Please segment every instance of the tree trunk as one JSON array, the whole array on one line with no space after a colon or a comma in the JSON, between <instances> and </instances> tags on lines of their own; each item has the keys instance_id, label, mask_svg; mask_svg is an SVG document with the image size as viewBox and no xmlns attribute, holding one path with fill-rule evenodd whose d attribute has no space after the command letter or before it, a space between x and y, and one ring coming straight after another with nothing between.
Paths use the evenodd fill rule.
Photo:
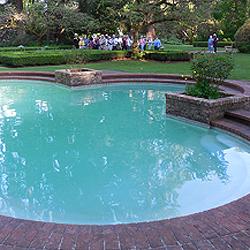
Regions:
<instances>
[{"instance_id":1,"label":"tree trunk","mask_svg":"<svg viewBox=\"0 0 250 250\"><path fill-rule=\"evenodd\" d=\"M19 14L23 11L23 0L15 0L15 3L17 11Z\"/></svg>"},{"instance_id":2,"label":"tree trunk","mask_svg":"<svg viewBox=\"0 0 250 250\"><path fill-rule=\"evenodd\" d=\"M135 54L139 52L138 45L137 41L138 42L139 35L139 31L135 28L133 29L132 30L132 36L133 40L132 49L133 54Z\"/></svg>"},{"instance_id":3,"label":"tree trunk","mask_svg":"<svg viewBox=\"0 0 250 250\"><path fill-rule=\"evenodd\" d=\"M155 29L153 25L149 25L147 29L147 37L151 37L153 40L156 36L156 32Z\"/></svg>"}]
</instances>

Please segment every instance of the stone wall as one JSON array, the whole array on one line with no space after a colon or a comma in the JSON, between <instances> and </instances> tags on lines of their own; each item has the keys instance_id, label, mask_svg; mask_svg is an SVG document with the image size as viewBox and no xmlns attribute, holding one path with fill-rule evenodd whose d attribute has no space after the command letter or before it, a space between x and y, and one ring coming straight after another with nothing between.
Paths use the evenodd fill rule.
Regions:
<instances>
[{"instance_id":1,"label":"stone wall","mask_svg":"<svg viewBox=\"0 0 250 250\"><path fill-rule=\"evenodd\" d=\"M194 97L188 96L184 94L178 93L166 93L166 112L169 114L182 117L201 122L209 124L214 120L218 119L223 117L226 111L250 107L250 96L239 95L229 96L221 98L214 100L209 100L201 98Z\"/></svg>"},{"instance_id":2,"label":"stone wall","mask_svg":"<svg viewBox=\"0 0 250 250\"><path fill-rule=\"evenodd\" d=\"M101 71L88 69L82 68L84 69L74 69L56 70L55 72L55 76L56 82L64 84L70 86L91 85L89 84L98 84L102 83L102 73Z\"/></svg>"}]
</instances>

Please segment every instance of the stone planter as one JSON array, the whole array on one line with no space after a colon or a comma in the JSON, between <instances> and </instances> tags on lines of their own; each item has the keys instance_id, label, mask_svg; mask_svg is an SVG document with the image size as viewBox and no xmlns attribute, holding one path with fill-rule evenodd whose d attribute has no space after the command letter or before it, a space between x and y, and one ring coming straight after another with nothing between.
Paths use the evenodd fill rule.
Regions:
<instances>
[{"instance_id":1,"label":"stone planter","mask_svg":"<svg viewBox=\"0 0 250 250\"><path fill-rule=\"evenodd\" d=\"M246 108L250 106L250 96L238 95L225 96L225 97L214 100L211 100L189 96L182 93L166 93L166 112L171 115L178 116L193 120L204 123L210 124L212 121L223 117L225 112L231 110Z\"/></svg>"},{"instance_id":2,"label":"stone planter","mask_svg":"<svg viewBox=\"0 0 250 250\"><path fill-rule=\"evenodd\" d=\"M55 76L56 82L64 84L70 86L91 85L89 84L98 84L102 83L102 73L101 71L84 68L80 69L74 69L56 70L55 72Z\"/></svg>"}]
</instances>

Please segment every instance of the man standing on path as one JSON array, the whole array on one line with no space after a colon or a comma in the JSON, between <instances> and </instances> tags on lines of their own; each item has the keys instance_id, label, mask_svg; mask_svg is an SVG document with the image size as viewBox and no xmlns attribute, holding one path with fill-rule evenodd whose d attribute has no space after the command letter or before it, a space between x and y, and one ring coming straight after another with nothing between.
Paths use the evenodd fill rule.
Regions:
<instances>
[{"instance_id":1,"label":"man standing on path","mask_svg":"<svg viewBox=\"0 0 250 250\"><path fill-rule=\"evenodd\" d=\"M216 33L214 33L213 38L213 43L214 53L217 53L217 45L219 40Z\"/></svg>"}]
</instances>

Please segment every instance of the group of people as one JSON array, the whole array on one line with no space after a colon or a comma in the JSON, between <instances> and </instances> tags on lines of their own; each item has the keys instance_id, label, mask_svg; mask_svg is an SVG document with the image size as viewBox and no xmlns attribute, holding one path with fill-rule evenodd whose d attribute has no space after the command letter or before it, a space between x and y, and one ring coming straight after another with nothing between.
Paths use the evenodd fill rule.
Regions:
<instances>
[{"instance_id":1,"label":"group of people","mask_svg":"<svg viewBox=\"0 0 250 250\"><path fill-rule=\"evenodd\" d=\"M149 37L141 36L137 43L138 46L141 51L143 51L147 49L150 50L154 49L155 50L160 50L160 49L162 46L160 39L157 36L154 40L152 37Z\"/></svg>"},{"instance_id":2,"label":"group of people","mask_svg":"<svg viewBox=\"0 0 250 250\"><path fill-rule=\"evenodd\" d=\"M133 43L133 39L128 35L119 36L113 35L111 36L107 34L105 35L97 35L95 34L89 37L85 35L86 36L79 36L76 33L73 40L73 44L75 48L80 49L87 49L108 50L131 50ZM154 50L158 50L162 47L160 39L156 37L154 40L152 37L149 37L141 36L137 43L139 50L143 51L147 49L149 50L156 49Z\"/></svg>"},{"instance_id":3,"label":"group of people","mask_svg":"<svg viewBox=\"0 0 250 250\"><path fill-rule=\"evenodd\" d=\"M218 36L214 33L214 34L209 36L208 43L208 51L211 53L217 53L217 45L219 40Z\"/></svg>"}]
</instances>

